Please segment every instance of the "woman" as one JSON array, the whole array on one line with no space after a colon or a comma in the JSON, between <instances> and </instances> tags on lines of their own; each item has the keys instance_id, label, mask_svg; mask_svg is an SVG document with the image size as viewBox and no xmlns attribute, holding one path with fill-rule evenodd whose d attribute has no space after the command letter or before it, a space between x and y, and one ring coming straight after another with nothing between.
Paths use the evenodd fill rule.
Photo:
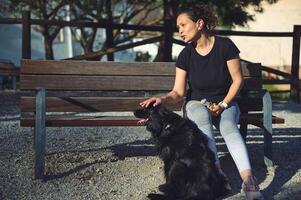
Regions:
<instances>
[{"instance_id":1,"label":"woman","mask_svg":"<svg viewBox=\"0 0 301 200\"><path fill-rule=\"evenodd\" d=\"M186 84L188 81L189 89L186 95L186 105L184 109L186 116L197 124L199 128L207 135L209 148L216 154L216 165L222 175L223 174L217 154L216 146L212 129L212 124L219 130L225 141L231 155L238 169L243 182L242 185L242 190L245 194L247 199L263 199L255 177L253 176L248 155L245 144L238 129L237 125L239 118L240 112L237 104L234 100L243 84L243 80L239 57L239 50L230 39L212 35L208 32L215 27L216 22L216 18L207 6L203 5L181 11L177 18L177 25L181 38L189 44L182 50L177 59L176 66L176 73L174 86L172 90L164 96L158 97L153 97L140 103L140 106L145 107L154 102L154 106L161 104L167 104L176 103L184 98L186 91ZM217 103L212 106L208 107L208 102Z\"/></svg>"}]
</instances>

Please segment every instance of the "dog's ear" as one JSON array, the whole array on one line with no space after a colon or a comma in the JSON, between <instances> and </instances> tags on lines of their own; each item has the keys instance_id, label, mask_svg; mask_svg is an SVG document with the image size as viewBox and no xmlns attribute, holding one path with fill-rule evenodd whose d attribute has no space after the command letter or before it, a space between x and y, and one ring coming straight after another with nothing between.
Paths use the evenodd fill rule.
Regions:
<instances>
[{"instance_id":1,"label":"dog's ear","mask_svg":"<svg viewBox=\"0 0 301 200\"><path fill-rule=\"evenodd\" d=\"M168 110L165 106L161 105L160 105L156 108L158 108L158 112L160 116L164 117L170 114L172 112Z\"/></svg>"}]
</instances>

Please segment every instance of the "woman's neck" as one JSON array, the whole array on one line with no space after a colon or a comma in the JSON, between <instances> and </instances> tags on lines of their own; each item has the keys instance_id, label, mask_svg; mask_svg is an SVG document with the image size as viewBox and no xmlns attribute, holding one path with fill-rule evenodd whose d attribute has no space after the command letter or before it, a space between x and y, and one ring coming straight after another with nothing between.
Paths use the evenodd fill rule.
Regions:
<instances>
[{"instance_id":1,"label":"woman's neck","mask_svg":"<svg viewBox=\"0 0 301 200\"><path fill-rule=\"evenodd\" d=\"M213 42L213 36L212 36L205 34L201 34L201 37L197 40L196 40L195 44L195 48L200 49L206 48L211 46Z\"/></svg>"}]
</instances>

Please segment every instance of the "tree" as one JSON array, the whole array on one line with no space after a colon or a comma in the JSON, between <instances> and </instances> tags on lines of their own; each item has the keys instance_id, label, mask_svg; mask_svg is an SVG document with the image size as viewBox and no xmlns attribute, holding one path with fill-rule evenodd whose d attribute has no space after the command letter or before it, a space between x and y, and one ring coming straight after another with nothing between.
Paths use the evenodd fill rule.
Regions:
<instances>
[{"instance_id":1,"label":"tree","mask_svg":"<svg viewBox=\"0 0 301 200\"><path fill-rule=\"evenodd\" d=\"M257 12L263 12L262 2L266 2L272 4L279 0L146 0L142 1L138 0L47 0L9 0L10 10L18 14L24 7L29 9L35 18L46 20L51 20L55 19L60 20L65 19L66 11L66 5L70 6L70 18L75 21L79 20L112 24L112 23L154 25L163 24L167 25L169 29L176 30L175 25L176 16L180 8L202 3L208 4L217 16L218 20L220 26L232 28L235 25L244 26L250 21L254 20L254 16L248 13L246 9L251 6ZM97 50L95 45L97 28L90 28L80 27L71 29L74 37L78 31L80 34L79 41L84 50L85 54L90 54L96 51L104 51L108 48L128 41L140 34L145 36L145 32L137 31L124 31L117 29L107 28L107 32L110 37L105 43L99 44ZM53 55L52 44L59 31L63 27L57 26L41 25L36 28L44 37L46 59L53 59ZM158 55L155 60L159 61L166 60L162 54L165 50L164 41L161 41L158 50ZM95 59L100 59L100 56L96 56ZM162 34L155 32L156 36ZM158 15L152 15L155 11Z\"/></svg>"},{"instance_id":2,"label":"tree","mask_svg":"<svg viewBox=\"0 0 301 200\"><path fill-rule=\"evenodd\" d=\"M164 2L163 6L164 6L164 20L173 25L173 30L176 30L175 26L176 22L177 13L183 8L185 8L199 4L205 4L209 5L217 17L218 19L218 25L221 26L230 28L234 26L234 25L243 26L247 25L248 21L254 21L254 15L252 15L245 10L251 6L256 12L261 13L264 11L262 6L262 2L266 2L270 4L276 3L279 0L163 0ZM165 51L164 46L164 42L161 42L158 49L158 53L154 61L164 61L163 51Z\"/></svg>"},{"instance_id":3,"label":"tree","mask_svg":"<svg viewBox=\"0 0 301 200\"><path fill-rule=\"evenodd\" d=\"M183 8L193 6L197 4L206 4L210 6L218 18L219 25L224 26L232 27L235 25L243 26L247 25L247 21L253 21L255 17L245 10L250 7L255 11L261 13L264 11L262 5L263 2L266 2L270 4L276 3L279 0L163 0L167 2L168 10L170 10L169 13L174 20L180 8Z\"/></svg>"},{"instance_id":4,"label":"tree","mask_svg":"<svg viewBox=\"0 0 301 200\"><path fill-rule=\"evenodd\" d=\"M71 14L73 20L79 20L112 24L112 23L133 24L137 25L141 24L148 25L152 25L160 22L162 18L157 18L154 20L150 20L149 15L151 12L161 7L160 1L147 0L143 1L133 0L124 0L120 1L108 0L98 0L94 1L88 0L75 0L71 6ZM108 40L104 43L98 45L98 51L103 51L108 48L129 41L138 35L140 31L123 31L120 29L116 29L112 30L109 26L106 30L107 31L107 35L111 35L111 38L105 38ZM84 53L88 55L94 51L95 51L95 46L97 28L90 28L80 27L71 29L74 36L76 33L76 29L80 34L79 41L84 50ZM95 57L95 59L100 59L100 57ZM112 43L109 42L112 40Z\"/></svg>"},{"instance_id":5,"label":"tree","mask_svg":"<svg viewBox=\"0 0 301 200\"><path fill-rule=\"evenodd\" d=\"M10 10L16 16L20 16L21 11L25 9L23 8L30 10L34 18L46 20L60 20L65 18L66 14L65 6L68 4L68 0L53 0L49 1L45 0L35 0L37 1L29 0L10 0L9 4ZM39 25L39 26L35 27L35 30L43 35L44 38L45 54L46 59L54 59L53 49L52 47L53 41L59 32L62 26Z\"/></svg>"}]
</instances>

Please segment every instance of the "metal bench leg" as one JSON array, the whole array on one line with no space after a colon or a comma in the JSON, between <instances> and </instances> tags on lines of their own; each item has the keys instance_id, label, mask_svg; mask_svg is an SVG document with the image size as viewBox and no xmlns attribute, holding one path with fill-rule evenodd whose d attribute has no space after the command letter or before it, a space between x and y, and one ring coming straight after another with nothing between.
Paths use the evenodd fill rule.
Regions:
<instances>
[{"instance_id":1,"label":"metal bench leg","mask_svg":"<svg viewBox=\"0 0 301 200\"><path fill-rule=\"evenodd\" d=\"M45 89L43 88L38 88L36 95L36 109L35 130L34 142L35 154L35 178L37 179L41 179L44 177L45 159L45 150L46 138L45 117L46 108L45 103Z\"/></svg>"},{"instance_id":2,"label":"metal bench leg","mask_svg":"<svg viewBox=\"0 0 301 200\"><path fill-rule=\"evenodd\" d=\"M264 114L263 119L264 141L264 160L266 167L273 166L272 144L272 100L269 92L265 90L264 92L263 90L263 110Z\"/></svg>"},{"instance_id":3,"label":"metal bench leg","mask_svg":"<svg viewBox=\"0 0 301 200\"><path fill-rule=\"evenodd\" d=\"M16 90L17 89L16 84L17 80L16 76L12 76L12 84L13 90Z\"/></svg>"},{"instance_id":4,"label":"metal bench leg","mask_svg":"<svg viewBox=\"0 0 301 200\"><path fill-rule=\"evenodd\" d=\"M3 82L4 84L3 77L4 76L0 76L0 90L3 90L4 89Z\"/></svg>"}]
</instances>

